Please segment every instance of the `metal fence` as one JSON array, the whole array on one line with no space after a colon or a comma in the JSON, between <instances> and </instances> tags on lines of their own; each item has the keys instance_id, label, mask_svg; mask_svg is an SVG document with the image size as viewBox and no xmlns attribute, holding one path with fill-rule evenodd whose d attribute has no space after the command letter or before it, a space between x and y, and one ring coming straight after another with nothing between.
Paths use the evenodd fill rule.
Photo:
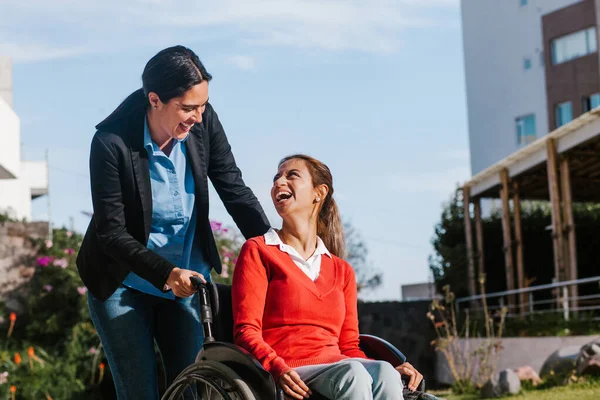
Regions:
<instances>
[{"instance_id":1,"label":"metal fence","mask_svg":"<svg viewBox=\"0 0 600 400\"><path fill-rule=\"evenodd\" d=\"M595 314L595 318L600 319L600 276L533 286L519 289L465 297L457 299L455 304L458 309L469 309L469 312L482 312L481 300L485 297L490 311L498 310L504 307L508 307L507 317L515 317L549 313L562 313L564 319L568 321L573 313L585 311ZM520 304L514 304L509 306L507 301L509 296L520 298ZM587 293L582 296L577 293Z\"/></svg>"}]
</instances>

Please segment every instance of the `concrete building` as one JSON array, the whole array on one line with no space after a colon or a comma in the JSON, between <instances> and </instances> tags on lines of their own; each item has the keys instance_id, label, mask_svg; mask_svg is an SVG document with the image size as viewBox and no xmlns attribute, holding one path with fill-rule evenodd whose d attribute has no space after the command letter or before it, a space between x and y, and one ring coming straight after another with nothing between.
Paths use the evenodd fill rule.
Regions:
<instances>
[{"instance_id":1,"label":"concrete building","mask_svg":"<svg viewBox=\"0 0 600 400\"><path fill-rule=\"evenodd\" d=\"M407 284L401 286L402 301L417 301L432 300L437 298L441 298L436 288L435 283L431 282L427 282L425 283Z\"/></svg>"},{"instance_id":2,"label":"concrete building","mask_svg":"<svg viewBox=\"0 0 600 400\"><path fill-rule=\"evenodd\" d=\"M475 175L492 165L600 103L600 91L597 47L599 0L461 0L461 6L471 165L472 174Z\"/></svg>"},{"instance_id":3,"label":"concrete building","mask_svg":"<svg viewBox=\"0 0 600 400\"><path fill-rule=\"evenodd\" d=\"M12 96L12 64L10 58L0 57L0 143L3 143L0 147L0 212L8 213L12 218L31 220L31 200L43 195L48 194L48 167L45 161L26 161L22 159L20 137L20 121L13 109Z\"/></svg>"}]
</instances>

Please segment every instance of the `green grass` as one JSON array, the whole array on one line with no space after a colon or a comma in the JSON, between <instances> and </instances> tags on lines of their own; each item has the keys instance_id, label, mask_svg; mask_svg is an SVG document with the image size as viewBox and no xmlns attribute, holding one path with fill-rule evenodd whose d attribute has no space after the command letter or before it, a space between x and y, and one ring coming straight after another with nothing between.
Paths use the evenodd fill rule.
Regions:
<instances>
[{"instance_id":1,"label":"green grass","mask_svg":"<svg viewBox=\"0 0 600 400\"><path fill-rule=\"evenodd\" d=\"M502 399L519 400L570 400L574 399L579 400L600 400L600 379L587 382L540 390L533 390L525 391L520 394L515 396L505 397ZM447 391L445 392L439 392L433 393L442 398L449 400L474 400L479 399L478 395L471 394L465 395L457 395L451 394Z\"/></svg>"}]
</instances>

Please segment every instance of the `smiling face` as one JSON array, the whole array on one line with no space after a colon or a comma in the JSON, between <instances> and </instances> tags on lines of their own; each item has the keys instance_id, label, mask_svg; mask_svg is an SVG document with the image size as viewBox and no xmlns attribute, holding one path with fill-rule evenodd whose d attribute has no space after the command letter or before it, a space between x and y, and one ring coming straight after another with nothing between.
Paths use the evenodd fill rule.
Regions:
<instances>
[{"instance_id":1,"label":"smiling face","mask_svg":"<svg viewBox=\"0 0 600 400\"><path fill-rule=\"evenodd\" d=\"M202 121L202 116L209 98L208 93L208 81L203 81L186 91L182 96L173 98L166 103L162 102L156 93L151 92L147 95L151 105L151 112L157 117L154 119L158 124L156 134L160 135L162 139L174 138L180 140L184 139L188 134L193 125Z\"/></svg>"},{"instance_id":2,"label":"smiling face","mask_svg":"<svg viewBox=\"0 0 600 400\"><path fill-rule=\"evenodd\" d=\"M300 159L290 159L281 164L276 175L275 175L271 192L271 197L278 214L283 218L289 215L299 213L306 214L308 219L313 215L317 215L321 204L325 197L328 190L326 185L314 186L310 171L305 161Z\"/></svg>"}]
</instances>

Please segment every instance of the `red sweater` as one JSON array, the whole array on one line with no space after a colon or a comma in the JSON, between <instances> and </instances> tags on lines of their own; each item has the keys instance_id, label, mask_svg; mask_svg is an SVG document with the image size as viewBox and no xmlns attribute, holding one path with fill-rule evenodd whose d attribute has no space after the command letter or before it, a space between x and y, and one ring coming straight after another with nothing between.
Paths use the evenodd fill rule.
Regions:
<instances>
[{"instance_id":1,"label":"red sweater","mask_svg":"<svg viewBox=\"0 0 600 400\"><path fill-rule=\"evenodd\" d=\"M314 282L295 264L288 254L281 251L278 246L265 245L264 237L257 237L247 241L242 248L233 275L232 292L235 344L250 352L276 380L284 371L301 366L336 362L346 358L368 358L359 347L359 338L357 312L357 289L354 271L348 263L337 257L322 257L320 274Z\"/></svg>"}]
</instances>

